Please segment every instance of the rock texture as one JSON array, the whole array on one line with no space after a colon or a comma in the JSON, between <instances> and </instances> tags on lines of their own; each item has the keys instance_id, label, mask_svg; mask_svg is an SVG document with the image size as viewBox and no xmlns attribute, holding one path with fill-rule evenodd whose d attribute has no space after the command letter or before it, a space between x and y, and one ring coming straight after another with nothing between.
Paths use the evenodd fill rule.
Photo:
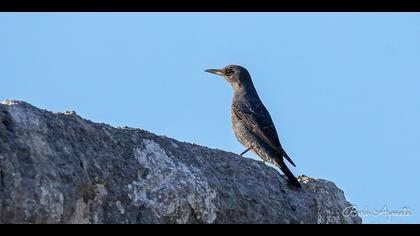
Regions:
<instances>
[{"instance_id":1,"label":"rock texture","mask_svg":"<svg viewBox=\"0 0 420 236\"><path fill-rule=\"evenodd\" d=\"M105 124L94 123L80 117L74 112L54 113L39 109L25 102L13 101L5 101L0 104L0 223L361 223L360 217L343 217L342 210L351 205L345 200L344 193L331 182L302 176L298 178L303 184L303 190L295 190L287 184L287 180L274 169L258 161L241 157L235 154L179 141L150 133L141 129L125 128L115 128Z\"/></svg>"}]
</instances>

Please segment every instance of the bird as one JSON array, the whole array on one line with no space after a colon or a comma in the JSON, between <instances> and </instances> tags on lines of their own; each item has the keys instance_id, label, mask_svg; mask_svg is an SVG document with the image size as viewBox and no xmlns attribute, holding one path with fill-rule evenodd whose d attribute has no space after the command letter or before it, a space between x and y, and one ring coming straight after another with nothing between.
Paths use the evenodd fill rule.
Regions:
<instances>
[{"instance_id":1,"label":"bird","mask_svg":"<svg viewBox=\"0 0 420 236\"><path fill-rule=\"evenodd\" d=\"M281 146L277 132L271 117L268 111L262 102L255 88L249 72L244 67L237 65L229 65L221 69L208 69L204 72L215 74L224 78L231 86L233 90L233 97L231 107L231 113L232 127L237 140L247 149L240 154L241 156L250 150L258 155L262 160L273 164L278 167L288 178L290 184L301 189L301 185L287 166L284 161L285 158L291 165L296 166L289 156Z\"/></svg>"}]
</instances>

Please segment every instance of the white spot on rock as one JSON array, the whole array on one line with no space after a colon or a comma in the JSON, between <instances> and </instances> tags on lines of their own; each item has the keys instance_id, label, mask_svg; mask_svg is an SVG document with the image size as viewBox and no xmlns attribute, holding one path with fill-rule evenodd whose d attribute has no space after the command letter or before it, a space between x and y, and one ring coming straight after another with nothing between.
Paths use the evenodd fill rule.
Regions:
<instances>
[{"instance_id":1,"label":"white spot on rock","mask_svg":"<svg viewBox=\"0 0 420 236\"><path fill-rule=\"evenodd\" d=\"M116 205L117 208L123 216L124 212L125 214L125 210L120 201L116 201L115 205Z\"/></svg>"},{"instance_id":2,"label":"white spot on rock","mask_svg":"<svg viewBox=\"0 0 420 236\"><path fill-rule=\"evenodd\" d=\"M143 141L145 149L137 148L134 151L134 156L142 168L148 169L147 177L139 175L136 180L127 186L129 193L128 195L134 205L141 206L145 206L151 209L158 218L165 217L171 221L178 223L187 223L193 211L199 221L208 223L212 223L217 217L215 202L217 198L216 192L202 176L199 170L195 168L188 167L182 163L174 161L158 144L147 139Z\"/></svg>"}]
</instances>

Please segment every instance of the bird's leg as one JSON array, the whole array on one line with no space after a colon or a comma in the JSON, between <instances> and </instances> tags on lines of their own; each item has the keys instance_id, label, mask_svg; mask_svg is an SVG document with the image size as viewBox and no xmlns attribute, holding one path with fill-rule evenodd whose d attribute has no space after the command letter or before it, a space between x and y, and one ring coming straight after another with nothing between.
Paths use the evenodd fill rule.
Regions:
<instances>
[{"instance_id":1,"label":"bird's leg","mask_svg":"<svg viewBox=\"0 0 420 236\"><path fill-rule=\"evenodd\" d=\"M251 147L249 148L248 148L239 155L242 156L247 152L253 148Z\"/></svg>"}]
</instances>

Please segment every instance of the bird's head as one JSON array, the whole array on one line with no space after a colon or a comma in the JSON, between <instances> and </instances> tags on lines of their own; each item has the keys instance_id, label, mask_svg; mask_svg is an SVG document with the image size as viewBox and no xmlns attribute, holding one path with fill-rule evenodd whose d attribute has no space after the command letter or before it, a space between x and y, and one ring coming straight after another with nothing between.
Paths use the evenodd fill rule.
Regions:
<instances>
[{"instance_id":1,"label":"bird's head","mask_svg":"<svg viewBox=\"0 0 420 236\"><path fill-rule=\"evenodd\" d=\"M222 69L208 69L204 71L210 73L211 73L224 77L224 79L230 83L234 89L239 88L248 84L252 84L251 78L249 72L243 67L236 65L229 65Z\"/></svg>"}]
</instances>

